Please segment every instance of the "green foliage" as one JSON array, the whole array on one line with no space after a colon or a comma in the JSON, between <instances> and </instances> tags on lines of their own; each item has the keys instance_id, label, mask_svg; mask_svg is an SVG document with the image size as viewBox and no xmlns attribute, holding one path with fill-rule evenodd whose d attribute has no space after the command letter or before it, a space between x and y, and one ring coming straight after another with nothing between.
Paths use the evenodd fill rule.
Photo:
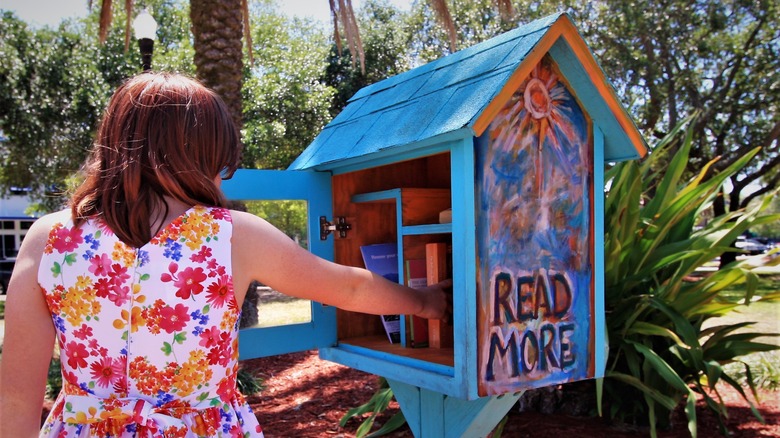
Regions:
<instances>
[{"instance_id":1,"label":"green foliage","mask_svg":"<svg viewBox=\"0 0 780 438\"><path fill-rule=\"evenodd\" d=\"M103 59L101 49L84 35L82 25L63 23L58 30L32 30L10 13L5 13L0 19L0 56L5 60L0 67L0 126L9 140L0 144L0 191L6 192L12 187L31 187L37 199L55 204L60 201L47 196L57 191L65 177L78 170L91 143L92 133L102 108L105 104L110 86L99 70L95 60Z\"/></svg>"},{"instance_id":2,"label":"green foliage","mask_svg":"<svg viewBox=\"0 0 780 438\"><path fill-rule=\"evenodd\" d=\"M368 0L362 6L357 17L361 34L365 56L365 73L351 66L351 54L347 45L340 55L335 43L331 42L327 60L327 67L321 81L337 90L330 111L334 117L345 107L348 100L360 89L368 85L409 70L412 66L411 58L408 54L409 27L405 24L408 18L407 14L389 4L387 0Z\"/></svg>"},{"instance_id":3,"label":"green foliage","mask_svg":"<svg viewBox=\"0 0 780 438\"><path fill-rule=\"evenodd\" d=\"M750 230L754 235L767 238L780 239L780 222L776 222L774 223L768 223L759 225L754 227ZM767 211L774 213L780 213L780 197L772 197Z\"/></svg>"},{"instance_id":4,"label":"green foliage","mask_svg":"<svg viewBox=\"0 0 780 438\"><path fill-rule=\"evenodd\" d=\"M301 200L288 200L284 201L251 201L245 203L247 211L255 215L263 218L297 242L304 248L308 248L308 243L307 226L308 220L307 215L308 211L306 202Z\"/></svg>"},{"instance_id":5,"label":"green foliage","mask_svg":"<svg viewBox=\"0 0 780 438\"><path fill-rule=\"evenodd\" d=\"M693 174L716 157L721 158L711 166L720 172L760 145L764 147L752 159L728 178L733 188L731 195L716 201L717 214L744 208L751 198L766 193L778 185L779 158L777 109L780 99L777 88L780 65L777 42L780 37L780 3L774 0L741 1L737 0L654 1L646 0L591 1L587 7L572 8L574 19L629 111L646 137L660 139L682 119L698 111L699 116L692 125L692 143L687 170ZM765 186L769 189L755 192L750 184Z\"/></svg>"},{"instance_id":6,"label":"green foliage","mask_svg":"<svg viewBox=\"0 0 780 438\"><path fill-rule=\"evenodd\" d=\"M385 423L381 428L370 434L369 433L376 419L376 417L386 411L393 396L393 392L386 380L380 377L380 387L367 403L351 409L342 417L339 424L343 428L350 419L363 416L365 414L370 413L369 417L364 420L358 428L355 433L356 438L361 438L365 437L369 438L381 436L391 432L404 425L406 422L402 412L398 412Z\"/></svg>"},{"instance_id":7,"label":"green foliage","mask_svg":"<svg viewBox=\"0 0 780 438\"><path fill-rule=\"evenodd\" d=\"M140 71L140 58L134 39L126 52L124 45L124 8L114 8L114 19L105 44L101 46L97 40L97 10L83 20L64 22L57 28L33 29L7 11L0 16L0 56L4 60L0 68L0 127L9 140L0 144L0 193L6 193L13 187L28 187L32 189L32 198L40 203L32 208L38 212L47 212L59 207L64 200L59 194L65 190L80 168L92 143L96 126L114 88L126 78ZM149 1L161 26L154 56L154 68L191 72L192 49L189 40L187 11L180 1Z\"/></svg>"},{"instance_id":8,"label":"green foliage","mask_svg":"<svg viewBox=\"0 0 780 438\"><path fill-rule=\"evenodd\" d=\"M695 176L687 181L682 180L692 144L692 132L689 128L681 142L682 123L658 144L651 155L642 161L620 163L607 172L606 179L611 185L605 204L605 287L608 337L610 346L603 396L612 416L628 422L649 423L654 437L658 426L667 426L670 412L683 400L691 434L696 435L695 392L703 395L708 406L722 419L726 414L724 403L710 395L717 383L724 382L738 390L759 415L735 378L725 372L723 366L748 353L773 350L776 346L755 341L761 333L733 333L749 323L702 328L706 321L729 312L739 305L722 293L727 286L744 285L742 299L745 304L755 300L771 300L780 298L777 293L754 297L757 277L751 270L754 262L750 259L733 263L708 276L692 278L698 268L729 250L731 242L751 226L779 220L780 216L763 214L766 204L716 217L699 229L695 224L701 212L710 207L724 181L738 172L758 151L752 151L721 172L705 179L713 164L709 163ZM666 167L659 172L657 160L671 157Z\"/></svg>"},{"instance_id":9,"label":"green foliage","mask_svg":"<svg viewBox=\"0 0 780 438\"><path fill-rule=\"evenodd\" d=\"M242 367L238 371L236 381L238 390L245 396L250 396L262 391L264 387L263 383L263 379L255 376L253 374Z\"/></svg>"},{"instance_id":10,"label":"green foliage","mask_svg":"<svg viewBox=\"0 0 780 438\"><path fill-rule=\"evenodd\" d=\"M247 72L243 90L244 120L243 138L245 146L243 161L245 167L253 168L282 169L287 167L314 138L330 119L329 107L334 93L333 89L319 81L326 67L325 60L327 51L326 32L310 21L288 18L276 10L272 2L266 1L252 5L252 34L255 63Z\"/></svg>"},{"instance_id":11,"label":"green foliage","mask_svg":"<svg viewBox=\"0 0 780 438\"><path fill-rule=\"evenodd\" d=\"M59 359L55 357L51 360L47 376L46 391L46 397L50 399L56 399L62 388L62 380L61 363Z\"/></svg>"},{"instance_id":12,"label":"green foliage","mask_svg":"<svg viewBox=\"0 0 780 438\"><path fill-rule=\"evenodd\" d=\"M744 356L741 360L730 363L724 366L724 371L732 375L742 385L748 385L751 380L756 387L774 391L780 390L780 352L776 351L761 352Z\"/></svg>"},{"instance_id":13,"label":"green foliage","mask_svg":"<svg viewBox=\"0 0 780 438\"><path fill-rule=\"evenodd\" d=\"M516 27L519 22L519 15L507 20L501 18L493 0L454 0L447 1L457 34L457 45L456 50L460 50L485 40ZM421 64L429 62L451 53L449 46L449 38L446 30L437 18L435 10L426 2L418 2L413 5L409 21L411 32L409 45L413 57Z\"/></svg>"}]
</instances>

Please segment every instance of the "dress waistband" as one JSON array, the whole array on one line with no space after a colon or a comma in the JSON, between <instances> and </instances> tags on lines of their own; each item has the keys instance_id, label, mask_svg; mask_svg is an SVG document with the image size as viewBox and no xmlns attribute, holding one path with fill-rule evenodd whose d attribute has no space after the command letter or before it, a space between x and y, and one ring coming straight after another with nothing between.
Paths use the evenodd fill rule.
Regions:
<instances>
[{"instance_id":1,"label":"dress waistband","mask_svg":"<svg viewBox=\"0 0 780 438\"><path fill-rule=\"evenodd\" d=\"M199 434L208 435L210 430L219 427L221 415L217 407L211 406L200 408L170 403L160 406L155 406L152 402L139 398L102 398L90 395L66 395L64 399L63 422L70 424L87 424L100 431L109 433L114 436L118 436L130 426L134 425L141 428L153 437L162 436L164 432L176 430L186 430L191 429ZM184 422L183 417L193 413L191 421Z\"/></svg>"}]
</instances>

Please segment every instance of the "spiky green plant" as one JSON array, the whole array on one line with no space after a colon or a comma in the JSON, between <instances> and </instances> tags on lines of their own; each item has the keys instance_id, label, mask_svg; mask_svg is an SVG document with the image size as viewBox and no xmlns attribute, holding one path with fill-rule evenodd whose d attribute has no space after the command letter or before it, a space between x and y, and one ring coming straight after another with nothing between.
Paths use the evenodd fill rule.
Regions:
<instances>
[{"instance_id":1,"label":"spiky green plant","mask_svg":"<svg viewBox=\"0 0 780 438\"><path fill-rule=\"evenodd\" d=\"M340 426L344 427L350 419L360 417L367 413L370 413L369 417L363 420L355 433L356 438L370 438L382 436L397 429L405 424L406 420L401 410L395 414L380 428L369 435L369 433L378 415L386 411L393 397L393 392L385 378L379 377L379 387L370 400L364 404L349 410L340 420Z\"/></svg>"},{"instance_id":2,"label":"spiky green plant","mask_svg":"<svg viewBox=\"0 0 780 438\"><path fill-rule=\"evenodd\" d=\"M738 331L751 323L701 328L708 319L725 314L741 304L721 294L727 286L744 285L743 304L750 304L758 278L752 271L752 259L737 261L707 276L695 276L697 269L727 251L733 251L732 242L752 226L779 220L780 215L763 215L767 203L712 219L702 226L696 227L702 212L710 207L725 180L734 175L757 153L755 149L727 168L707 178L714 161L688 180L684 180L691 144L691 130L685 131L681 123L644 160L619 163L604 175L610 186L605 202L605 294L607 330L610 348L605 379L598 386L599 407L608 406L610 416L623 421L648 424L654 437L658 426L667 426L671 411L684 401L689 432L696 437L696 393L702 395L708 407L717 414L724 434L726 409L715 386L722 381L739 391L760 420L760 415L737 380L725 372L723 366L748 353L773 350L776 346L755 341L761 334ZM758 297L763 300L779 299L780 295L776 293ZM752 378L748 378L750 388L755 392ZM745 364L748 377L751 370Z\"/></svg>"}]
</instances>

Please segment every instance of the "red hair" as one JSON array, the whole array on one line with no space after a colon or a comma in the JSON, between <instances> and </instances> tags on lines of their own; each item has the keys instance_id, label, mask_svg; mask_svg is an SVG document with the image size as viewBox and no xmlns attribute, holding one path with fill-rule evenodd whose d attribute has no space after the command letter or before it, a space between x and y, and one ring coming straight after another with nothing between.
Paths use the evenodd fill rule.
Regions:
<instances>
[{"instance_id":1,"label":"red hair","mask_svg":"<svg viewBox=\"0 0 780 438\"><path fill-rule=\"evenodd\" d=\"M230 177L239 165L241 148L240 137L226 106L219 96L195 80L179 74L165 73L143 73L128 80L114 92L98 129L96 140L84 168L87 177L71 198L72 215L77 225L89 218L100 217L125 244L138 248L152 239L151 213L168 212L163 195L191 205L225 206L224 196L214 181L217 176Z\"/></svg>"}]
</instances>

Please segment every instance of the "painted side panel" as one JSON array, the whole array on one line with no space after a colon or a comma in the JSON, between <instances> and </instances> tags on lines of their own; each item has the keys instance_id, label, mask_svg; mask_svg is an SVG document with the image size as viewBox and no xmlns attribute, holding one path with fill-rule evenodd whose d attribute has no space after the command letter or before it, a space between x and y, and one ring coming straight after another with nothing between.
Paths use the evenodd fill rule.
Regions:
<instances>
[{"instance_id":1,"label":"painted side panel","mask_svg":"<svg viewBox=\"0 0 780 438\"><path fill-rule=\"evenodd\" d=\"M323 241L319 240L318 216L323 215L332 219L331 182L329 173L306 171L288 171L248 170L242 169L237 171L231 179L223 182L222 189L228 199L235 200L304 200L308 201L309 246L312 253L329 260L333 260L333 238ZM243 329L239 332L240 360L306 350L336 345L336 313L334 307L326 307L312 301L311 322L302 324L288 325L276 327Z\"/></svg>"},{"instance_id":2,"label":"painted side panel","mask_svg":"<svg viewBox=\"0 0 780 438\"><path fill-rule=\"evenodd\" d=\"M477 327L479 396L495 395L592 377L594 341L593 168L591 123L550 57L545 55L492 121L486 132L477 142L476 183L477 237Z\"/></svg>"}]
</instances>

